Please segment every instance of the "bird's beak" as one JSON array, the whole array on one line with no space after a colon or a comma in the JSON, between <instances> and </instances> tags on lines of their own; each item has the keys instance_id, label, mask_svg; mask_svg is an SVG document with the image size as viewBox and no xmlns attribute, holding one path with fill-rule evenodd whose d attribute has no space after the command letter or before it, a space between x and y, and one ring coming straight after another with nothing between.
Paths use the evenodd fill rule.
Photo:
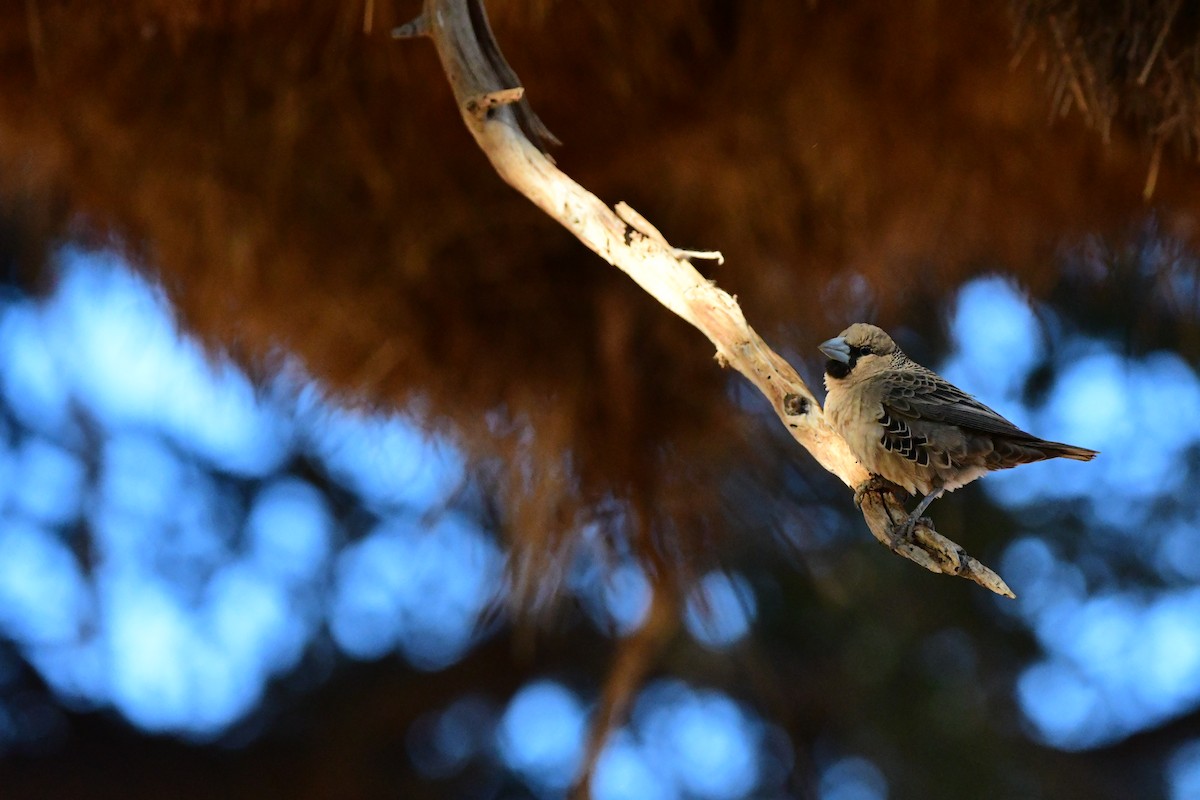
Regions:
<instances>
[{"instance_id":1,"label":"bird's beak","mask_svg":"<svg viewBox=\"0 0 1200 800\"><path fill-rule=\"evenodd\" d=\"M819 346L819 350L828 357L833 360L848 364L851 356L850 347L842 337L835 337L824 342Z\"/></svg>"}]
</instances>

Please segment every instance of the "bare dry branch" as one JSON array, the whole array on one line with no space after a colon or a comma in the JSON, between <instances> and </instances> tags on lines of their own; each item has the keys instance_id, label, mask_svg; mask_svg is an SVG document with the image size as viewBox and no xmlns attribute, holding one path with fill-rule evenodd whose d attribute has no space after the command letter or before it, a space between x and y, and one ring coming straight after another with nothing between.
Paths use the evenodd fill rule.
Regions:
<instances>
[{"instance_id":1,"label":"bare dry branch","mask_svg":"<svg viewBox=\"0 0 1200 800\"><path fill-rule=\"evenodd\" d=\"M923 520L909 536L896 541L897 529L908 514L897 492L877 487L838 434L826 422L820 404L793 368L769 347L749 325L735 299L706 279L645 218L622 203L615 211L555 167L541 146L552 139L529 107L516 76L504 60L491 32L480 0L426 0L420 20L397 32L401 35L424 34L432 38L468 129L502 178L566 228L607 262L623 271L662 304L702 332L716 348L718 361L741 372L765 395L792 436L825 468L853 488L864 487L861 509L874 536L892 550L931 571L968 578L1000 595L1015 596L1002 579Z\"/></svg>"},{"instance_id":2,"label":"bare dry branch","mask_svg":"<svg viewBox=\"0 0 1200 800\"><path fill-rule=\"evenodd\" d=\"M907 514L898 491L873 478L855 459L844 441L826 422L819 402L789 363L773 351L749 325L735 299L706 279L686 260L691 256L719 258L721 254L674 249L656 227L624 202L612 209L555 167L542 146L554 140L530 108L515 74L503 59L479 0L426 0L421 18L397 31L398 36L427 35L433 39L466 125L500 176L608 262L622 270L661 303L705 334L717 350L716 360L741 372L768 398L783 424L822 466L856 490L855 497L874 536L896 552L933 572L964 576L1001 595L1014 596L1002 579L922 520L907 538L897 538ZM609 732L621 724L634 694L674 624L677 612L660 585L644 628L621 645L588 741L587 760L571 793L581 800L590 796L590 779Z\"/></svg>"}]
</instances>

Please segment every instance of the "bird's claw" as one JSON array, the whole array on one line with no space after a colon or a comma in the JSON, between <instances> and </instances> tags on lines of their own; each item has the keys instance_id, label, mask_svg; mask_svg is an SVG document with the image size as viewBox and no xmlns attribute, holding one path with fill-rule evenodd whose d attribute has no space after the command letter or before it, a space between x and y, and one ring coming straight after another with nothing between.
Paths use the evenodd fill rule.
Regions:
<instances>
[{"instance_id":1,"label":"bird's claw","mask_svg":"<svg viewBox=\"0 0 1200 800\"><path fill-rule=\"evenodd\" d=\"M890 546L893 551L902 543L911 542L916 526L923 524L932 529L932 520L928 517L923 516L909 515L903 522L895 526L891 529L890 536L891 539Z\"/></svg>"},{"instance_id":2,"label":"bird's claw","mask_svg":"<svg viewBox=\"0 0 1200 800\"><path fill-rule=\"evenodd\" d=\"M866 481L855 488L854 497L855 506L861 509L862 504L869 493L877 493L893 490L893 484L880 476L873 473Z\"/></svg>"},{"instance_id":3,"label":"bird's claw","mask_svg":"<svg viewBox=\"0 0 1200 800\"><path fill-rule=\"evenodd\" d=\"M854 503L857 508L861 508L866 496L871 490L868 482L860 485L854 490Z\"/></svg>"}]
</instances>

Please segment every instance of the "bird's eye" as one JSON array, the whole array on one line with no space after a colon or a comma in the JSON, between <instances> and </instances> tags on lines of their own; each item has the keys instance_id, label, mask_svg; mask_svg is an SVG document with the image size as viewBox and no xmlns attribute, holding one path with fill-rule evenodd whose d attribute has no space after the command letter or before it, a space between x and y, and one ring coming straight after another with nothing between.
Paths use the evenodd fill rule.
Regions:
<instances>
[{"instance_id":1,"label":"bird's eye","mask_svg":"<svg viewBox=\"0 0 1200 800\"><path fill-rule=\"evenodd\" d=\"M853 357L857 358L862 356L871 354L871 349L869 345L867 346L852 346L850 349Z\"/></svg>"}]
</instances>

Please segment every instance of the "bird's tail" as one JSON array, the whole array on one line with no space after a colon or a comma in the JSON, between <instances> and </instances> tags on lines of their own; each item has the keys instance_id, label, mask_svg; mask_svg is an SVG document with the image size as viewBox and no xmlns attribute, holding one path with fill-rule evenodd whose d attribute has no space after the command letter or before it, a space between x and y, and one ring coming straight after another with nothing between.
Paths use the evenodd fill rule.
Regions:
<instances>
[{"instance_id":1,"label":"bird's tail","mask_svg":"<svg viewBox=\"0 0 1200 800\"><path fill-rule=\"evenodd\" d=\"M1089 461L1099 455L1099 451L1084 448L1063 443L1039 440L1035 446L1045 454L1047 458L1055 458L1060 457L1080 461Z\"/></svg>"}]
</instances>

